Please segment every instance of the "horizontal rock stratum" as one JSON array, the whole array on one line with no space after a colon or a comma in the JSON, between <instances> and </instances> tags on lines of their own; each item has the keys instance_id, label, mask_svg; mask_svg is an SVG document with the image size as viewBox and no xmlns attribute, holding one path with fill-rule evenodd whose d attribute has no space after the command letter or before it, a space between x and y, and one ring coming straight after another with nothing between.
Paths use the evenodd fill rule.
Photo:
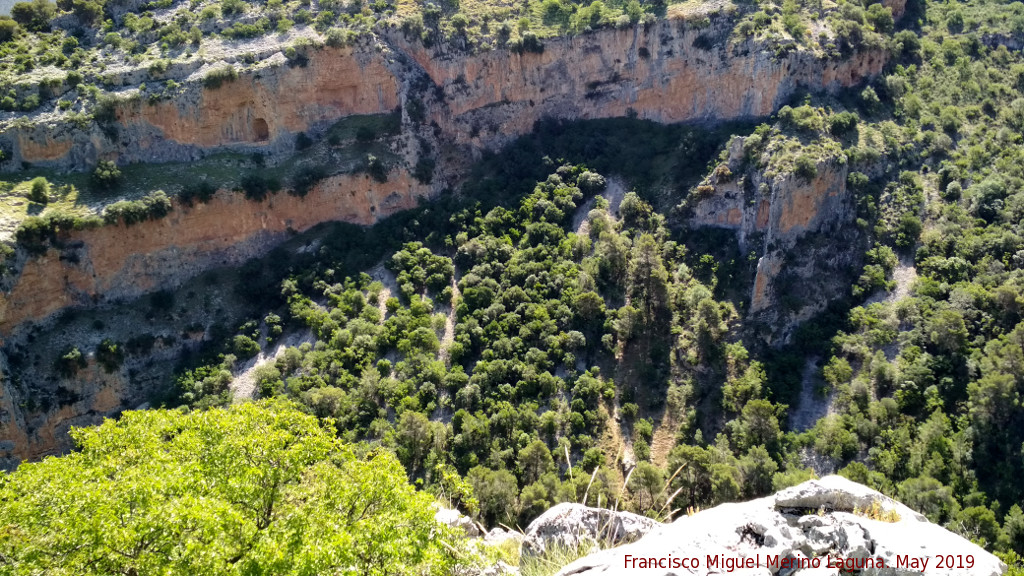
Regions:
<instances>
[{"instance_id":1,"label":"horizontal rock stratum","mask_svg":"<svg viewBox=\"0 0 1024 576\"><path fill-rule=\"evenodd\" d=\"M182 83L178 95L151 103L142 101L132 84L115 92L120 103L110 126L78 126L55 113L29 115L16 125L0 125L0 145L11 152L0 168L15 168L23 162L61 169L88 170L101 158L120 163L186 161L224 150L282 153L291 149L298 132L318 133L335 121L353 115L389 113L398 108L423 110L422 125L404 113L403 131L424 135L435 127L441 140L453 146L495 149L530 131L536 121L547 118L572 120L632 116L660 122L711 121L761 117L771 114L796 93L841 90L878 75L889 58L885 49L867 48L839 58L801 48L779 52L777 47L763 41L733 38L731 19L719 15L706 27L677 19L621 29L608 29L573 37L547 39L540 53L502 49L473 54L439 47L429 48L393 29L379 29L373 38L352 47L314 49L303 66L290 66L280 52L238 71L238 79L216 87L203 85L203 74L228 64L208 64L198 70L184 69L173 80Z\"/></svg>"},{"instance_id":2,"label":"horizontal rock stratum","mask_svg":"<svg viewBox=\"0 0 1024 576\"><path fill-rule=\"evenodd\" d=\"M635 543L591 554L565 567L558 576L613 574L651 576L733 574L746 576L833 575L856 573L866 576L938 575L1002 576L1007 566L980 547L926 520L923 516L876 491L839 476L830 476L817 480L812 480L767 497L743 503L724 504L657 528ZM683 563L692 565L695 558L697 567L669 567ZM818 568L796 568L812 564L818 559ZM842 567L854 567L853 572L843 572Z\"/></svg>"}]
</instances>

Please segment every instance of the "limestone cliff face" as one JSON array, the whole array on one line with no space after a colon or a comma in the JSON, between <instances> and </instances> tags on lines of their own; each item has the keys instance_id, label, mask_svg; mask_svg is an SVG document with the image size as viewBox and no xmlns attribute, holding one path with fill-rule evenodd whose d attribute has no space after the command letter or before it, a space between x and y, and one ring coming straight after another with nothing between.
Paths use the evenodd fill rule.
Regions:
<instances>
[{"instance_id":1,"label":"limestone cliff face","mask_svg":"<svg viewBox=\"0 0 1024 576\"><path fill-rule=\"evenodd\" d=\"M214 314L197 302L188 305L187 317L178 317L171 327L156 327L146 318L144 302L129 303L102 314L109 329L120 323L124 332L134 334L141 325L149 332L163 332L166 342L144 356L130 359L123 368L108 374L90 356L104 334L84 327L44 326L42 339L30 333L33 322L44 320L70 306L89 306L133 298L155 290L173 289L208 269L237 264L264 254L289 236L326 221L337 220L367 225L396 212L411 208L432 191L403 172L393 171L385 184L361 175L337 175L321 182L302 198L280 193L262 202L249 201L237 192L220 191L207 203L188 207L178 204L167 218L128 226L118 225L71 233L64 241L64 250L50 249L45 255L26 261L12 291L0 296L0 336L7 340L4 353L32 357L35 367L13 371L6 364L7 355L0 355L0 369L5 377L0 382L0 467L16 466L18 462L64 451L70 447L69 427L91 425L135 406L166 389L167 367L206 334L181 334L180 325L211 326ZM70 378L58 377L48 365L73 344L89 357L89 365ZM14 372L22 375L19 382L11 379Z\"/></svg>"},{"instance_id":2,"label":"limestone cliff face","mask_svg":"<svg viewBox=\"0 0 1024 576\"><path fill-rule=\"evenodd\" d=\"M178 204L168 217L129 226L117 225L70 233L63 251L51 249L41 257L27 260L12 291L0 295L0 333L7 333L25 322L43 319L67 306L93 304L136 296L150 291L173 287L207 269L241 263L250 258L261 255L290 234L304 231L322 222L336 220L368 225L383 217L415 206L418 199L430 195L431 187L420 184L403 171L394 171L384 184L362 174L333 176L321 182L302 198L281 193L260 202L253 202L236 192L220 191L207 203L188 207Z\"/></svg>"},{"instance_id":3,"label":"limestone cliff face","mask_svg":"<svg viewBox=\"0 0 1024 576\"><path fill-rule=\"evenodd\" d=\"M703 194L693 202L692 225L724 228L736 230L742 254L755 250L760 256L750 298L749 315L771 329L765 338L770 341L785 341L795 326L821 310L831 301L849 290L848 272L860 258L860 234L854 225L856 214L855 201L846 189L848 167L842 154L818 159L815 176L808 178L789 171L769 176L758 169L747 167L742 159L744 138L735 138L730 145L730 158L728 164L737 175L726 177L712 175L702 184Z\"/></svg>"},{"instance_id":4,"label":"limestone cliff face","mask_svg":"<svg viewBox=\"0 0 1024 576\"><path fill-rule=\"evenodd\" d=\"M398 38L393 43L410 55L444 93L443 105L434 110L434 120L457 141L492 148L532 129L535 122L543 118L587 119L624 116L634 112L638 117L666 123L731 119L769 115L799 89L827 92L855 84L879 72L886 60L882 52L864 52L842 61L825 60L800 50L779 58L754 41L733 42L729 37L730 23L716 20L709 28L700 29L681 21L666 20L647 26L601 32L547 41L541 53L500 50L469 57L427 50Z\"/></svg>"},{"instance_id":5,"label":"limestone cliff face","mask_svg":"<svg viewBox=\"0 0 1024 576\"><path fill-rule=\"evenodd\" d=\"M240 71L238 79L214 88L203 87L202 78L221 65L181 69L182 92L172 99L148 103L127 91L111 125L80 128L51 117L28 126L14 126L0 137L11 153L9 163L13 167L25 162L78 170L86 169L102 158L121 162L186 160L224 149L290 150L296 133L319 130L344 116L388 112L416 101L439 128L441 140L473 149L497 147L529 131L540 118L582 119L624 116L629 113L660 122L713 121L768 115L799 90L830 91L855 84L878 73L887 59L883 51L865 51L837 61L797 48L777 57L773 48L753 40L734 41L730 36L732 22L722 15L703 29L681 20L665 20L645 26L602 30L576 37L547 40L541 53L497 50L474 54L427 49L390 28L352 48L313 50L304 66L292 65L279 53ZM417 133L420 128L407 120L404 130Z\"/></svg>"},{"instance_id":6,"label":"limestone cliff face","mask_svg":"<svg viewBox=\"0 0 1024 576\"><path fill-rule=\"evenodd\" d=\"M72 125L45 122L16 130L13 142L16 160L79 170L95 164L98 159L116 160L120 163L180 161L197 158L210 151L245 148L278 151L291 148L296 133L319 127L349 115L391 112L399 106L399 75L387 68L385 59L371 49L357 47L338 49L326 47L314 52L307 66L293 66L279 53L218 87L204 87L202 80L209 72L224 69L227 65L207 66L194 71L183 69L183 91L173 99L162 99L150 104L127 93L115 111L116 119L109 125L81 129Z\"/></svg>"},{"instance_id":7,"label":"limestone cliff face","mask_svg":"<svg viewBox=\"0 0 1024 576\"><path fill-rule=\"evenodd\" d=\"M62 392L73 400L64 404L26 410L30 396L6 381L0 384L0 460L0 466L10 468L25 460L32 460L66 451L70 446L69 429L73 426L97 425L104 416L113 415L124 409L123 401L128 397L130 388L123 375L107 373L92 359L75 379L69 379L62 383Z\"/></svg>"}]
</instances>

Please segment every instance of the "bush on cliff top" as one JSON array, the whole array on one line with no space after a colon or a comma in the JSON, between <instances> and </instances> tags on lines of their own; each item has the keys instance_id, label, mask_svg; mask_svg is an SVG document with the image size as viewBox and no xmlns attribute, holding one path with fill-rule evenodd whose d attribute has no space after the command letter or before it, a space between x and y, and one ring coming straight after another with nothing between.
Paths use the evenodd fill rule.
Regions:
<instances>
[{"instance_id":1,"label":"bush on cliff top","mask_svg":"<svg viewBox=\"0 0 1024 576\"><path fill-rule=\"evenodd\" d=\"M158 219L167 215L173 207L166 193L161 190L157 190L145 196L140 200L116 202L110 205L104 210L103 219L108 224L123 222L127 225L135 224L150 219Z\"/></svg>"},{"instance_id":2,"label":"bush on cliff top","mask_svg":"<svg viewBox=\"0 0 1024 576\"><path fill-rule=\"evenodd\" d=\"M227 67L215 69L208 72L205 76L203 80L204 87L208 89L216 89L228 82L232 82L238 78L238 72L232 65Z\"/></svg>"},{"instance_id":3,"label":"bush on cliff top","mask_svg":"<svg viewBox=\"0 0 1024 576\"><path fill-rule=\"evenodd\" d=\"M158 410L128 412L117 422L109 420L99 427L71 431L80 452L22 466L0 485L0 565L10 574L90 575L95 574L316 574L357 572L368 575L444 574L450 564L446 547L451 535L434 521L430 497L411 488L397 459L386 451L356 449L339 441L329 426L283 402L262 402L196 412Z\"/></svg>"}]
</instances>

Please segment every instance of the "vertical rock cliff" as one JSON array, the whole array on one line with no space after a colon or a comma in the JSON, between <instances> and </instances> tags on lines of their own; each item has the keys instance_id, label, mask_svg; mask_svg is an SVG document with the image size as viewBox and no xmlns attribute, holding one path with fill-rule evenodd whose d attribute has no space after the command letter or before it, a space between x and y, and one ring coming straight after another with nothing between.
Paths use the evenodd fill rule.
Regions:
<instances>
[{"instance_id":1,"label":"vertical rock cliff","mask_svg":"<svg viewBox=\"0 0 1024 576\"><path fill-rule=\"evenodd\" d=\"M833 300L846 294L850 286L850 273L861 258L861 232L855 227L856 203L846 189L848 166L841 152L828 153L817 159L813 175L799 175L790 170L774 173L750 166L743 157L744 138L736 138L730 143L729 176L718 170L703 183L694 199L691 223L697 227L717 227L736 231L741 253L759 253L756 274L749 299L749 318L766 327L765 338L770 342L784 342L798 324L824 309Z\"/></svg>"}]
</instances>

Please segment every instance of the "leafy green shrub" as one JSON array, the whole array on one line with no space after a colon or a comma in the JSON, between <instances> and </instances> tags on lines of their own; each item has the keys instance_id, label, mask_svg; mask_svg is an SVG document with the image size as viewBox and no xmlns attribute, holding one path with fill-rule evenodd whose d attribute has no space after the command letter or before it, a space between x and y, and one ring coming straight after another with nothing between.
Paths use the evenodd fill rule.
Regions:
<instances>
[{"instance_id":1,"label":"leafy green shrub","mask_svg":"<svg viewBox=\"0 0 1024 576\"><path fill-rule=\"evenodd\" d=\"M251 173L243 177L240 184L240 188L247 199L255 201L263 201L269 193L279 191L281 187L280 182L273 178L268 178L261 174L257 173Z\"/></svg>"},{"instance_id":2,"label":"leafy green shrub","mask_svg":"<svg viewBox=\"0 0 1024 576\"><path fill-rule=\"evenodd\" d=\"M46 251L48 244L54 243L60 235L72 230L91 228L102 224L102 220L94 217L84 218L58 210L59 211L48 211L42 216L30 216L23 220L15 231L15 240L33 254L40 254Z\"/></svg>"},{"instance_id":3,"label":"leafy green shrub","mask_svg":"<svg viewBox=\"0 0 1024 576\"><path fill-rule=\"evenodd\" d=\"M808 181L814 178L817 174L817 162L813 157L808 154L801 154L795 158L795 174Z\"/></svg>"},{"instance_id":4,"label":"leafy green shrub","mask_svg":"<svg viewBox=\"0 0 1024 576\"><path fill-rule=\"evenodd\" d=\"M226 16L241 14L246 11L247 6L244 0L222 0L221 5L221 12Z\"/></svg>"},{"instance_id":5,"label":"leafy green shrub","mask_svg":"<svg viewBox=\"0 0 1024 576\"><path fill-rule=\"evenodd\" d=\"M225 37L235 39L242 39L259 37L265 34L270 26L270 21L266 18L261 18L253 23L238 22L221 32Z\"/></svg>"},{"instance_id":6,"label":"leafy green shrub","mask_svg":"<svg viewBox=\"0 0 1024 576\"><path fill-rule=\"evenodd\" d=\"M32 179L30 191L28 196L29 200L42 204L48 203L49 199L50 186L46 178L42 176Z\"/></svg>"},{"instance_id":7,"label":"leafy green shrub","mask_svg":"<svg viewBox=\"0 0 1024 576\"><path fill-rule=\"evenodd\" d=\"M327 175L327 171L325 167L317 165L312 166L306 166L299 169L292 179L292 189L290 193L301 197L306 195L316 183L324 179Z\"/></svg>"},{"instance_id":8,"label":"leafy green shrub","mask_svg":"<svg viewBox=\"0 0 1024 576\"><path fill-rule=\"evenodd\" d=\"M923 224L918 216L914 214L907 213L900 217L895 244L899 247L908 248L914 245L920 235L923 228Z\"/></svg>"},{"instance_id":9,"label":"leafy green shrub","mask_svg":"<svg viewBox=\"0 0 1024 576\"><path fill-rule=\"evenodd\" d=\"M11 18L26 29L37 32L48 31L50 27L50 21L56 13L56 6L47 0L33 0L30 2L19 2L14 4L11 9Z\"/></svg>"},{"instance_id":10,"label":"leafy green shrub","mask_svg":"<svg viewBox=\"0 0 1024 576\"><path fill-rule=\"evenodd\" d=\"M595 194L604 190L607 185L605 178L596 172L584 171L577 178L577 185L584 194Z\"/></svg>"},{"instance_id":11,"label":"leafy green shrub","mask_svg":"<svg viewBox=\"0 0 1024 576\"><path fill-rule=\"evenodd\" d=\"M781 122L788 127L809 132L819 132L823 127L822 119L817 109L808 105L804 105L794 108L789 106L785 106L780 109L778 115Z\"/></svg>"},{"instance_id":12,"label":"leafy green shrub","mask_svg":"<svg viewBox=\"0 0 1024 576\"><path fill-rule=\"evenodd\" d=\"M164 74L167 70L171 61L164 59L159 59L149 64L148 71L151 76L158 77Z\"/></svg>"},{"instance_id":13,"label":"leafy green shrub","mask_svg":"<svg viewBox=\"0 0 1024 576\"><path fill-rule=\"evenodd\" d=\"M112 124L116 119L116 114L120 101L117 97L111 94L103 93L97 96L95 105L92 114L96 122L102 124Z\"/></svg>"},{"instance_id":14,"label":"leafy green shrub","mask_svg":"<svg viewBox=\"0 0 1024 576\"><path fill-rule=\"evenodd\" d=\"M366 170L373 178L379 182L386 182L388 178L388 169L380 159L371 154L367 156Z\"/></svg>"},{"instance_id":15,"label":"leafy green shrub","mask_svg":"<svg viewBox=\"0 0 1024 576\"><path fill-rule=\"evenodd\" d=\"M180 195L181 200L186 206L191 206L197 201L201 203L207 203L213 196L217 189L214 185L206 181L193 182L184 186Z\"/></svg>"},{"instance_id":16,"label":"leafy green shrub","mask_svg":"<svg viewBox=\"0 0 1024 576\"><path fill-rule=\"evenodd\" d=\"M412 174L421 184L430 184L432 181L436 163L433 158L426 157L422 157L417 161Z\"/></svg>"},{"instance_id":17,"label":"leafy green shrub","mask_svg":"<svg viewBox=\"0 0 1024 576\"><path fill-rule=\"evenodd\" d=\"M260 348L259 344L253 339L246 335L236 335L232 341L231 350L238 358L244 360L254 357L259 354Z\"/></svg>"},{"instance_id":18,"label":"leafy green shrub","mask_svg":"<svg viewBox=\"0 0 1024 576\"><path fill-rule=\"evenodd\" d=\"M7 16L0 16L0 43L8 42L16 36L19 28L17 23L11 18Z\"/></svg>"},{"instance_id":19,"label":"leafy green shrub","mask_svg":"<svg viewBox=\"0 0 1024 576\"><path fill-rule=\"evenodd\" d=\"M102 160L98 163L92 174L91 178L94 185L102 189L110 190L115 188L119 185L122 175L120 171L112 161Z\"/></svg>"},{"instance_id":20,"label":"leafy green shrub","mask_svg":"<svg viewBox=\"0 0 1024 576\"><path fill-rule=\"evenodd\" d=\"M67 36L62 40L61 45L61 51L66 54L72 53L79 45L78 39L73 36Z\"/></svg>"},{"instance_id":21,"label":"leafy green shrub","mask_svg":"<svg viewBox=\"0 0 1024 576\"><path fill-rule=\"evenodd\" d=\"M226 83L235 81L238 77L238 71L231 65L224 67L215 69L210 71L204 76L203 83L204 87L211 90L219 88Z\"/></svg>"},{"instance_id":22,"label":"leafy green shrub","mask_svg":"<svg viewBox=\"0 0 1024 576\"><path fill-rule=\"evenodd\" d=\"M854 113L844 111L837 114L833 114L829 120L829 130L833 135L841 137L846 135L857 128L859 117Z\"/></svg>"},{"instance_id":23,"label":"leafy green shrub","mask_svg":"<svg viewBox=\"0 0 1024 576\"><path fill-rule=\"evenodd\" d=\"M109 224L121 222L128 226L147 220L158 219L167 215L172 208L172 204L166 193L160 190L149 193L140 200L130 201L118 201L106 207L103 214L104 221Z\"/></svg>"},{"instance_id":24,"label":"leafy green shrub","mask_svg":"<svg viewBox=\"0 0 1024 576\"><path fill-rule=\"evenodd\" d=\"M98 427L71 429L80 452L19 467L0 487L0 522L11 528L2 537L7 561L29 573L108 574L148 574L155 570L172 574L223 574L236 571L228 567L272 567L276 574L296 574L301 572L382 574L383 567L396 576L439 576L452 571L454 534L436 522L430 496L410 486L396 457L384 450L357 450L345 444L324 424L287 403L266 401L200 411L150 410L129 412Z\"/></svg>"},{"instance_id":25,"label":"leafy green shrub","mask_svg":"<svg viewBox=\"0 0 1024 576\"><path fill-rule=\"evenodd\" d=\"M876 31L885 34L891 33L894 27L894 20L891 8L884 6L881 3L869 5L867 12L867 19L874 27Z\"/></svg>"},{"instance_id":26,"label":"leafy green shrub","mask_svg":"<svg viewBox=\"0 0 1024 576\"><path fill-rule=\"evenodd\" d=\"M207 5L200 11L199 16L200 21L204 21L216 19L220 16L220 8L216 5Z\"/></svg>"},{"instance_id":27,"label":"leafy green shrub","mask_svg":"<svg viewBox=\"0 0 1024 576\"><path fill-rule=\"evenodd\" d=\"M326 45L336 48L338 48L349 45L355 37L356 33L352 30L343 28L332 28L327 31Z\"/></svg>"},{"instance_id":28,"label":"leafy green shrub","mask_svg":"<svg viewBox=\"0 0 1024 576\"><path fill-rule=\"evenodd\" d=\"M108 338L102 341L98 346L96 352L96 359L106 372L111 373L115 372L122 364L124 360L124 350L122 346Z\"/></svg>"},{"instance_id":29,"label":"leafy green shrub","mask_svg":"<svg viewBox=\"0 0 1024 576\"><path fill-rule=\"evenodd\" d=\"M71 347L56 360L56 368L58 373L67 378L74 376L78 370L87 367L87 362L81 351L76 347Z\"/></svg>"}]
</instances>

